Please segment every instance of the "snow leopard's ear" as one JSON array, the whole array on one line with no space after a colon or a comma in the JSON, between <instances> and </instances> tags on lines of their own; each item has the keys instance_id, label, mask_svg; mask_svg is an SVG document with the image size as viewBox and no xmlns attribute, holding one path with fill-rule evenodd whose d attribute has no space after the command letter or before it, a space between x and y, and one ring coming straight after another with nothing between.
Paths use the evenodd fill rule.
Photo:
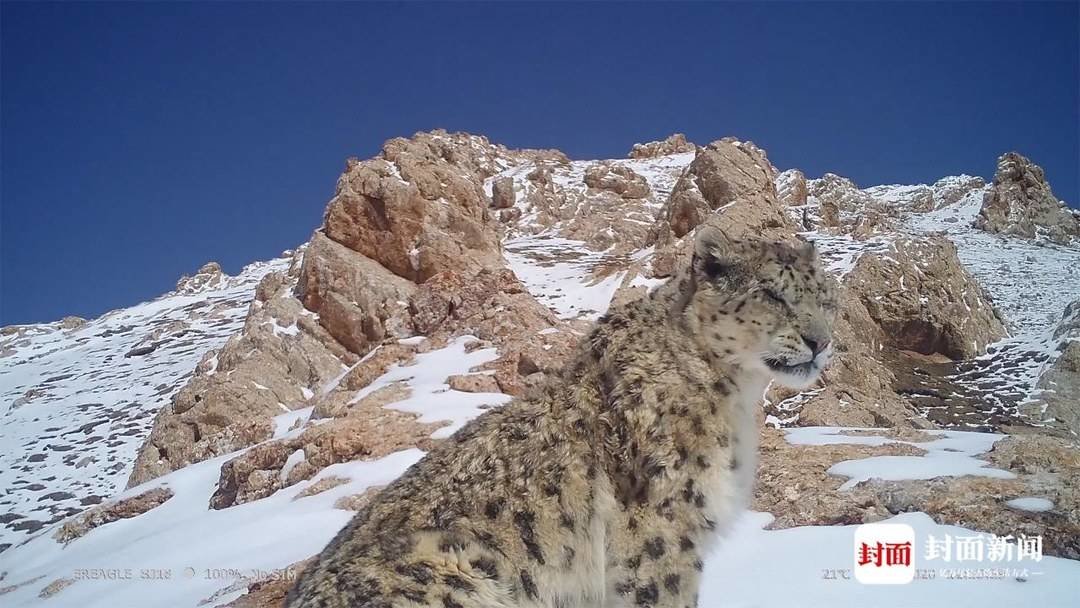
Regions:
<instances>
[{"instance_id":1,"label":"snow leopard's ear","mask_svg":"<svg viewBox=\"0 0 1080 608\"><path fill-rule=\"evenodd\" d=\"M714 224L707 223L698 227L695 236L695 242L692 269L700 278L714 280L729 274L737 264L738 252L740 248L740 241L733 240L719 227Z\"/></svg>"}]
</instances>

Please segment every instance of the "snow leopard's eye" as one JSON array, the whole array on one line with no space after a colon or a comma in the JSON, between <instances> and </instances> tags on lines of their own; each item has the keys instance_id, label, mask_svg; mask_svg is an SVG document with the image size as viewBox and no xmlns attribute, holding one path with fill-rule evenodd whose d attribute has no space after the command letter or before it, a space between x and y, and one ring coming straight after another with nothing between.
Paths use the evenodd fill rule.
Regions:
<instances>
[{"instance_id":1,"label":"snow leopard's eye","mask_svg":"<svg viewBox=\"0 0 1080 608\"><path fill-rule=\"evenodd\" d=\"M774 290L770 288L765 288L760 291L767 299L779 304L786 306L787 302L779 293Z\"/></svg>"},{"instance_id":2,"label":"snow leopard's eye","mask_svg":"<svg viewBox=\"0 0 1080 608\"><path fill-rule=\"evenodd\" d=\"M716 279L728 272L728 268L716 257L709 255L703 258L700 262L700 268L709 279ZM695 257L695 262L697 262L696 255Z\"/></svg>"}]
</instances>

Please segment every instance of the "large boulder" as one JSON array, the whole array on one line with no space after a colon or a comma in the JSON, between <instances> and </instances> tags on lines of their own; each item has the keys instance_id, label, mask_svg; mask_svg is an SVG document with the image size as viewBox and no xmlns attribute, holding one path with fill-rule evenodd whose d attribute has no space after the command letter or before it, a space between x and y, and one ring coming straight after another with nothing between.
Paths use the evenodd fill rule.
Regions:
<instances>
[{"instance_id":1,"label":"large boulder","mask_svg":"<svg viewBox=\"0 0 1080 608\"><path fill-rule=\"evenodd\" d=\"M638 174L628 167L610 163L597 163L587 168L583 179L586 185L592 188L609 191L614 193L625 199L638 199L643 198L649 194L650 190L645 178Z\"/></svg>"},{"instance_id":2,"label":"large boulder","mask_svg":"<svg viewBox=\"0 0 1080 608\"><path fill-rule=\"evenodd\" d=\"M398 276L420 283L444 270L501 266L499 237L489 217L483 181L495 171L486 159L498 156L498 150L486 142L461 135L437 134L417 134L411 139L397 138L386 142L379 157L363 162L350 161L338 182L336 191L326 210L323 231L331 239L377 262Z\"/></svg>"},{"instance_id":3,"label":"large boulder","mask_svg":"<svg viewBox=\"0 0 1080 608\"><path fill-rule=\"evenodd\" d=\"M1080 221L1077 214L1056 198L1046 180L1042 168L1016 152L1009 152L999 158L991 188L985 193L982 207L974 222L974 227L993 233L999 233L1029 238L1041 237L1062 245L1080 236Z\"/></svg>"},{"instance_id":4,"label":"large boulder","mask_svg":"<svg viewBox=\"0 0 1080 608\"><path fill-rule=\"evenodd\" d=\"M83 536L90 531L100 526L124 519L136 517L161 505L173 497L174 492L167 487L154 487L136 495L96 506L67 521L53 534L53 538L59 542L66 544Z\"/></svg>"},{"instance_id":5,"label":"large boulder","mask_svg":"<svg viewBox=\"0 0 1080 608\"><path fill-rule=\"evenodd\" d=\"M904 237L896 239L885 254L862 255L844 282L858 294L872 319L883 329L888 344L893 347L926 355L939 354L955 359L967 359L981 354L987 345L1006 336L1005 327L983 289L961 264L954 244L943 236L936 235L924 238Z\"/></svg>"},{"instance_id":6,"label":"large boulder","mask_svg":"<svg viewBox=\"0 0 1080 608\"><path fill-rule=\"evenodd\" d=\"M407 303L417 288L415 284L394 274L373 260L332 240L320 231L313 236L304 259L297 287L297 295L305 308L317 314L319 324L340 343L354 353L364 354L387 337L403 338L413 335L407 307Z\"/></svg>"},{"instance_id":7,"label":"large boulder","mask_svg":"<svg viewBox=\"0 0 1080 608\"><path fill-rule=\"evenodd\" d=\"M500 357L482 367L494 371L493 379L498 391L513 395L523 394L527 388L540 383L547 375L561 369L581 337L571 324L559 320L555 314L532 297L512 272L506 269L498 271L484 271L470 278L453 273L443 273L423 285L410 304L417 331L440 340L456 335L468 334L479 338L484 345L498 345Z\"/></svg>"},{"instance_id":8,"label":"large boulder","mask_svg":"<svg viewBox=\"0 0 1080 608\"><path fill-rule=\"evenodd\" d=\"M287 273L270 273L260 282L242 331L202 361L190 381L159 414L139 453L128 484L134 485L187 465L272 439L275 429L273 418L285 411L312 406L323 416L349 415L356 410L349 393L411 354L396 341L420 333L439 332L443 341L457 331L489 337L500 344L518 327L547 326L557 322L504 267L497 227L489 218L484 181L510 166L568 163L559 151L509 150L480 137L435 131L387 141L379 157L361 162L351 158L325 213L324 224L295 256ZM187 290L214 278L214 267L199 272L209 278L186 281ZM375 348L381 349L370 365L356 365ZM383 391L367 405L400 397ZM521 312L503 314L503 307Z\"/></svg>"},{"instance_id":9,"label":"large boulder","mask_svg":"<svg viewBox=\"0 0 1080 608\"><path fill-rule=\"evenodd\" d=\"M782 227L790 224L777 198L774 182L775 170L768 161L764 152L752 144L726 138L698 149L694 160L676 185L668 204L663 211L663 216L673 235L678 238L685 236L714 212L720 209L746 232L759 227Z\"/></svg>"},{"instance_id":10,"label":"large boulder","mask_svg":"<svg viewBox=\"0 0 1080 608\"><path fill-rule=\"evenodd\" d=\"M492 205L497 209L505 209L513 207L516 199L514 188L514 180L509 176L504 176L494 180L492 186Z\"/></svg>"},{"instance_id":11,"label":"large boulder","mask_svg":"<svg viewBox=\"0 0 1080 608\"><path fill-rule=\"evenodd\" d=\"M660 211L660 220L655 231L656 252L652 264L652 272L657 277L671 276L688 254L690 239L686 238L699 225L707 220L715 223L733 237L748 235L777 239L790 239L798 229L778 199L774 180L777 173L762 150L751 143L725 138L698 149L695 158L676 183L668 201Z\"/></svg>"},{"instance_id":12,"label":"large boulder","mask_svg":"<svg viewBox=\"0 0 1080 608\"><path fill-rule=\"evenodd\" d=\"M873 196L870 192L861 189L850 179L831 173L825 173L821 178L808 181L808 189L810 200L815 204L820 219L815 227L822 228L834 228L860 239L864 239L894 229L893 219L898 215L899 209L892 205ZM929 189L925 190L929 201Z\"/></svg>"}]
</instances>

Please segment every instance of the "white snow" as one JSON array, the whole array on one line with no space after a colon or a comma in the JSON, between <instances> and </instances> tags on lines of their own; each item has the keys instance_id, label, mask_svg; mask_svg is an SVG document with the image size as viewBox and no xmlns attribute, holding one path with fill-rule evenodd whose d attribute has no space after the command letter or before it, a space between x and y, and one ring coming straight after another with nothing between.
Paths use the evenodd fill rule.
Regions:
<instances>
[{"instance_id":1,"label":"white snow","mask_svg":"<svg viewBox=\"0 0 1080 608\"><path fill-rule=\"evenodd\" d=\"M785 430L785 437L791 444L814 445L844 444L878 445L897 443L912 445L927 451L924 456L879 456L838 462L828 469L827 473L850 478L839 488L843 490L850 489L859 483L874 478L888 480L927 479L949 476L974 475L1006 479L1015 478L1015 474L999 469L988 467L986 462L973 457L991 450L994 443L1006 437L999 434L956 431L926 431L934 439L927 441L903 441L875 435L844 435L845 431L853 430L840 427L802 427ZM873 431L876 429L857 429L865 431Z\"/></svg>"},{"instance_id":2,"label":"white snow","mask_svg":"<svg viewBox=\"0 0 1080 608\"><path fill-rule=\"evenodd\" d=\"M1054 506L1053 502L1048 499L1039 497L1020 497L1006 502L1006 505L1012 508L1022 510L1033 512L1043 512L1050 511Z\"/></svg>"},{"instance_id":3,"label":"white snow","mask_svg":"<svg viewBox=\"0 0 1080 608\"><path fill-rule=\"evenodd\" d=\"M510 267L538 301L552 309L562 318L575 318L596 319L606 311L612 297L622 281L626 272L616 272L598 280L591 272L604 261L604 254L589 251L582 242L542 234L534 236L516 238L504 243L504 255Z\"/></svg>"},{"instance_id":4,"label":"white snow","mask_svg":"<svg viewBox=\"0 0 1080 608\"><path fill-rule=\"evenodd\" d=\"M293 468L305 460L306 455L303 449L297 449L291 454L290 454L279 473L280 479L284 484Z\"/></svg>"},{"instance_id":5,"label":"white snow","mask_svg":"<svg viewBox=\"0 0 1080 608\"><path fill-rule=\"evenodd\" d=\"M421 451L410 448L371 462L348 462L327 467L313 480L286 488L265 499L220 510L207 509L223 463L237 454L223 456L183 468L123 494L128 495L161 485L169 486L176 495L159 507L140 516L102 526L63 547L47 533L38 536L23 546L0 553L0 571L8 572L3 584L18 584L44 575L40 580L3 595L3 604L8 607L40 605L114 608L125 606L195 608L199 602L236 582L258 578L258 574L276 572L319 551L353 514L332 508L335 500L391 481L422 456ZM350 482L310 497L292 500L299 492L326 475L347 478ZM77 581L52 599L43 600L36 596L42 587L61 577ZM86 570L117 569L128 578L108 580L87 580ZM144 578L148 570L168 572L168 580Z\"/></svg>"},{"instance_id":6,"label":"white snow","mask_svg":"<svg viewBox=\"0 0 1080 608\"><path fill-rule=\"evenodd\" d=\"M286 436L289 432L289 430L298 420L302 421L301 425L309 419L314 409L314 405L300 409L289 411L274 417L274 433L273 438L276 439Z\"/></svg>"},{"instance_id":7,"label":"white snow","mask_svg":"<svg viewBox=\"0 0 1080 608\"><path fill-rule=\"evenodd\" d=\"M242 272L193 293L170 293L154 300L110 312L74 330L60 330L58 323L25 326L25 335L0 336L0 350L11 347L12 353L0 360L0 484L0 512L23 515L0 529L0 544L22 541L28 532L14 528L32 521L52 522L86 507L81 501L110 496L123 487L140 445L148 434L157 412L186 381L205 352L221 347L229 336L241 328L256 285L270 271L286 269L290 260L283 258L247 266ZM137 356L124 356L140 342L158 344L152 352ZM30 390L42 393L24 403L19 400ZM156 339L145 342L155 330L162 330ZM216 370L216 355L208 362Z\"/></svg>"},{"instance_id":8,"label":"white snow","mask_svg":"<svg viewBox=\"0 0 1080 608\"><path fill-rule=\"evenodd\" d=\"M403 382L411 389L411 396L407 399L389 404L389 408L420 414L419 422L429 423L448 421L448 425L438 429L432 436L436 438L448 437L469 420L492 406L504 404L513 398L501 393L469 393L451 390L445 381L448 376L469 373L471 369L497 358L497 350L493 348L478 349L466 353L465 346L477 338L470 336L463 336L455 339L444 348L417 355L416 360L407 366L395 365L384 374L356 394L350 402L354 403L377 390L394 383Z\"/></svg>"},{"instance_id":9,"label":"white snow","mask_svg":"<svg viewBox=\"0 0 1080 608\"><path fill-rule=\"evenodd\" d=\"M921 548L930 534L942 539L946 534L956 537L977 534L966 528L936 524L924 512L905 513L881 522L906 524L914 527L916 542L912 557L916 569L934 571L934 579L918 579L903 585L868 585L857 582L851 573L855 554L853 543L855 526L799 527L775 531L761 530L771 519L770 514L749 512L745 515L705 564L699 605L703 607L748 608L821 608L839 606L872 606L876 608L900 608L942 606L1022 606L1036 601L1041 607L1070 608L1080 605L1080 562L1050 557L1037 562L956 562L928 561ZM1008 567L1028 570L1024 582L1013 576L992 580L949 577L950 568L981 568ZM847 570L850 577L847 581L834 571Z\"/></svg>"}]
</instances>

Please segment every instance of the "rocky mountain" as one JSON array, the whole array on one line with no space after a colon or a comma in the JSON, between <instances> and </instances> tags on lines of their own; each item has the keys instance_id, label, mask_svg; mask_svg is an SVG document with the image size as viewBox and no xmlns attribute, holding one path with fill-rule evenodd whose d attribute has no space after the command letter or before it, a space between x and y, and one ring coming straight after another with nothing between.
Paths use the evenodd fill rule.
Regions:
<instances>
[{"instance_id":1,"label":"rocky mountain","mask_svg":"<svg viewBox=\"0 0 1080 608\"><path fill-rule=\"evenodd\" d=\"M508 401L559 368L591 322L613 304L639 297L666 280L686 258L695 228L709 217L730 233L814 241L841 285L835 361L819 384L804 391L769 390L762 411L762 460L753 513L735 535L781 552L799 546L781 528L821 541L841 526L902 516L935 534L952 525L992 534L1043 534L1048 577L1010 586L986 601L1037 592L1068 599L1068 577L1080 573L1080 430L1078 310L1080 241L1076 214L1054 198L1041 169L1015 152L1002 156L991 184L972 176L945 177L931 185L861 187L837 174L811 179L796 169L779 171L757 145L729 137L700 147L679 136L634 146L625 159L573 161L557 150L512 150L479 136L435 131L391 140L370 160L349 159L313 238L294 250L228 278L212 263L157 300L90 320L3 328L0 343L2 534L0 593L16 604L128 605L152 598L167 605L275 606L289 579L373 493L470 418ZM167 581L132 576L106 585L73 572L103 567L168 570ZM706 565L727 579L738 561L723 550ZM882 598L883 605L920 603L916 590ZM986 592L959 584L966 598Z\"/></svg>"},{"instance_id":2,"label":"rocky mountain","mask_svg":"<svg viewBox=\"0 0 1080 608\"><path fill-rule=\"evenodd\" d=\"M218 347L241 329L256 285L263 276L283 266L283 259L249 265L236 277L225 276L216 263L207 264L191 277L182 277L174 291L152 301L108 313L92 321L70 317L56 323L5 327L0 331L0 477L0 520L5 526L0 541L0 548L107 499L122 487L157 414L191 376L201 355Z\"/></svg>"}]
</instances>

